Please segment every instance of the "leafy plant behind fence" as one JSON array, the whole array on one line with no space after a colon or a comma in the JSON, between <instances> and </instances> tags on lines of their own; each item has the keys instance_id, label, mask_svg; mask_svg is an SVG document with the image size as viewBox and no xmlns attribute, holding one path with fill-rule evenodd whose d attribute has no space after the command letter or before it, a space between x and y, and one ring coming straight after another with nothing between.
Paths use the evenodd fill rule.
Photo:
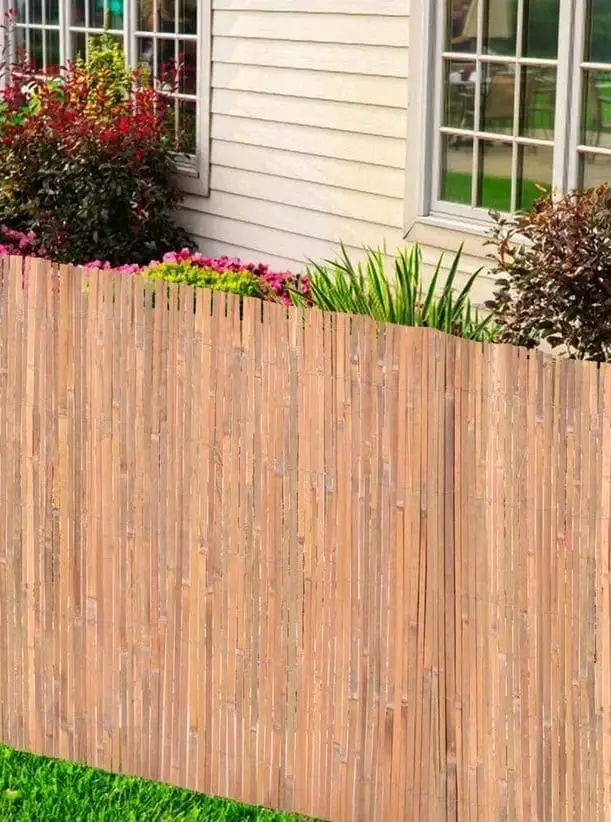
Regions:
<instances>
[{"instance_id":1,"label":"leafy plant behind fence","mask_svg":"<svg viewBox=\"0 0 611 822\"><path fill-rule=\"evenodd\" d=\"M472 305L470 295L479 271L471 275L459 291L456 287L456 278L462 254L462 246L454 256L446 274L443 269L444 257L440 257L428 285L421 250L417 244L398 250L394 258L391 271L387 270L385 255L381 249L367 249L364 261L353 263L343 243L337 258L318 263L311 263L307 268L312 304L321 310L368 315L377 321L409 326L433 328L471 340L492 341L497 333L490 316L482 316ZM293 291L293 300L296 305L303 305L303 297Z\"/></svg>"},{"instance_id":2,"label":"leafy plant behind fence","mask_svg":"<svg viewBox=\"0 0 611 822\"><path fill-rule=\"evenodd\" d=\"M553 348L562 348L573 358L603 361L611 361L611 186L603 185L580 193L574 192L560 199L547 196L538 201L532 211L508 217L495 213L491 244L495 246L492 273L496 278L494 297L488 303L500 328L499 341L533 348L544 341Z\"/></svg>"}]
</instances>

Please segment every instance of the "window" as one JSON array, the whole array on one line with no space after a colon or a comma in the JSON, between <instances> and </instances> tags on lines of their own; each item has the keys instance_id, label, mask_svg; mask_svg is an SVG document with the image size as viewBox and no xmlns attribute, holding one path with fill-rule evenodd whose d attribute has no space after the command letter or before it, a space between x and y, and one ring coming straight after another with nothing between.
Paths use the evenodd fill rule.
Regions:
<instances>
[{"instance_id":1,"label":"window","mask_svg":"<svg viewBox=\"0 0 611 822\"><path fill-rule=\"evenodd\" d=\"M424 99L434 104L427 106L425 133L432 141L419 208L422 214L485 219L490 208L507 212L529 207L543 189L562 192L611 180L611 0L438 0L435 19L428 19L429 41L433 62Z\"/></svg>"},{"instance_id":2,"label":"window","mask_svg":"<svg viewBox=\"0 0 611 822\"><path fill-rule=\"evenodd\" d=\"M15 0L16 17L13 48L23 50L35 66L48 71L79 55L86 57L89 36L100 34L106 29L123 45L128 63L133 65L146 64L156 82L160 83L166 69L172 64L180 66L177 89L171 95L171 109L176 133L182 137L179 146L181 169L195 177L207 162L208 122L210 15L210 0Z\"/></svg>"}]
</instances>

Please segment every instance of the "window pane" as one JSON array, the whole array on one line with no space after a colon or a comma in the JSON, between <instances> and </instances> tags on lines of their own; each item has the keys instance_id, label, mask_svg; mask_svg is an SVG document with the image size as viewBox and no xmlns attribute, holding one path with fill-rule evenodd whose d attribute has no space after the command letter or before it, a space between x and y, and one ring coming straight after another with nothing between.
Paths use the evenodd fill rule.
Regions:
<instances>
[{"instance_id":1,"label":"window pane","mask_svg":"<svg viewBox=\"0 0 611 822\"><path fill-rule=\"evenodd\" d=\"M56 25L59 23L59 0L47 0L46 5L46 20L47 24Z\"/></svg>"},{"instance_id":2,"label":"window pane","mask_svg":"<svg viewBox=\"0 0 611 822\"><path fill-rule=\"evenodd\" d=\"M472 129L474 125L473 121L475 84L474 77L475 63L451 60L445 63L444 70L444 106L443 125L455 128Z\"/></svg>"},{"instance_id":3,"label":"window pane","mask_svg":"<svg viewBox=\"0 0 611 822\"><path fill-rule=\"evenodd\" d=\"M154 19L153 0L138 0L137 8L138 12L138 20L137 22L138 30L145 31L153 31L154 27Z\"/></svg>"},{"instance_id":4,"label":"window pane","mask_svg":"<svg viewBox=\"0 0 611 822\"><path fill-rule=\"evenodd\" d=\"M137 38L137 64L146 66L152 78L154 71L154 55L153 42L152 38Z\"/></svg>"},{"instance_id":5,"label":"window pane","mask_svg":"<svg viewBox=\"0 0 611 822\"><path fill-rule=\"evenodd\" d=\"M155 76L159 80L167 79L171 81L173 71L176 65L176 41L167 39L159 39L157 42L157 64Z\"/></svg>"},{"instance_id":6,"label":"window pane","mask_svg":"<svg viewBox=\"0 0 611 822\"><path fill-rule=\"evenodd\" d=\"M512 133L513 129L515 80L515 75L510 66L495 66L490 66L490 81L482 84L481 121L481 130L496 133Z\"/></svg>"},{"instance_id":7,"label":"window pane","mask_svg":"<svg viewBox=\"0 0 611 822\"><path fill-rule=\"evenodd\" d=\"M442 145L440 199L448 201L467 205L471 205L472 170L473 158L473 139L460 139L447 135L442 135Z\"/></svg>"},{"instance_id":8,"label":"window pane","mask_svg":"<svg viewBox=\"0 0 611 822\"><path fill-rule=\"evenodd\" d=\"M34 30L30 30L30 37L29 56L34 68L40 69L44 68L43 61L43 43L42 30Z\"/></svg>"},{"instance_id":9,"label":"window pane","mask_svg":"<svg viewBox=\"0 0 611 822\"><path fill-rule=\"evenodd\" d=\"M176 118L177 114L176 109L176 102L174 98L168 96L166 98L167 106L165 122L166 122L167 133L175 138L177 134L177 125Z\"/></svg>"},{"instance_id":10,"label":"window pane","mask_svg":"<svg viewBox=\"0 0 611 822\"><path fill-rule=\"evenodd\" d=\"M79 57L85 60L86 56L86 43L87 39L85 33L80 32L72 34L72 40L71 55L72 59Z\"/></svg>"},{"instance_id":11,"label":"window pane","mask_svg":"<svg viewBox=\"0 0 611 822\"><path fill-rule=\"evenodd\" d=\"M611 0L589 0L587 27L588 32L586 39L585 59L594 62L611 62Z\"/></svg>"},{"instance_id":12,"label":"window pane","mask_svg":"<svg viewBox=\"0 0 611 822\"><path fill-rule=\"evenodd\" d=\"M451 51L470 52L475 52L476 42L477 0L448 0L446 7L447 13L446 17L445 50Z\"/></svg>"},{"instance_id":13,"label":"window pane","mask_svg":"<svg viewBox=\"0 0 611 822\"><path fill-rule=\"evenodd\" d=\"M46 56L47 70L49 71L60 66L60 38L59 31L45 31L46 47Z\"/></svg>"},{"instance_id":14,"label":"window pane","mask_svg":"<svg viewBox=\"0 0 611 822\"><path fill-rule=\"evenodd\" d=\"M30 0L30 23L39 24L43 23L42 16L42 0Z\"/></svg>"},{"instance_id":15,"label":"window pane","mask_svg":"<svg viewBox=\"0 0 611 822\"><path fill-rule=\"evenodd\" d=\"M539 146L519 146L518 163L517 209L530 209L534 201L545 195L542 188L549 192L552 185L553 149Z\"/></svg>"},{"instance_id":16,"label":"window pane","mask_svg":"<svg viewBox=\"0 0 611 822\"><path fill-rule=\"evenodd\" d=\"M491 141L481 141L479 150L477 190L477 204L483 208L508 212L511 208L511 175L513 147L509 145Z\"/></svg>"},{"instance_id":17,"label":"window pane","mask_svg":"<svg viewBox=\"0 0 611 822\"><path fill-rule=\"evenodd\" d=\"M197 72L197 44L193 41L179 41L178 45L179 49L179 61L181 65L181 69L179 77L179 89L180 93L189 94L196 94Z\"/></svg>"},{"instance_id":18,"label":"window pane","mask_svg":"<svg viewBox=\"0 0 611 822\"><path fill-rule=\"evenodd\" d=\"M556 59L558 54L559 11L560 0L525 0L523 29L524 33L523 56L552 59Z\"/></svg>"},{"instance_id":19,"label":"window pane","mask_svg":"<svg viewBox=\"0 0 611 822\"><path fill-rule=\"evenodd\" d=\"M175 23L176 11L175 0L157 0L158 4L158 31L170 33L175 31Z\"/></svg>"},{"instance_id":20,"label":"window pane","mask_svg":"<svg viewBox=\"0 0 611 822\"><path fill-rule=\"evenodd\" d=\"M197 0L179 0L179 12L178 29L180 33L189 34L197 34Z\"/></svg>"},{"instance_id":21,"label":"window pane","mask_svg":"<svg viewBox=\"0 0 611 822\"><path fill-rule=\"evenodd\" d=\"M76 26L85 26L86 21L85 12L85 0L72 0L71 8L72 18L71 23Z\"/></svg>"},{"instance_id":22,"label":"window pane","mask_svg":"<svg viewBox=\"0 0 611 822\"><path fill-rule=\"evenodd\" d=\"M17 63L21 63L25 59L26 51L26 36L25 29L19 27L15 29L15 38L16 60Z\"/></svg>"},{"instance_id":23,"label":"window pane","mask_svg":"<svg viewBox=\"0 0 611 822\"><path fill-rule=\"evenodd\" d=\"M483 46L483 51L490 54L516 56L516 32L517 10L517 0L486 0L484 7Z\"/></svg>"},{"instance_id":24,"label":"window pane","mask_svg":"<svg viewBox=\"0 0 611 822\"><path fill-rule=\"evenodd\" d=\"M611 179L611 155L602 155L586 154L581 157L580 168L580 187L585 189L603 184L608 184Z\"/></svg>"},{"instance_id":25,"label":"window pane","mask_svg":"<svg viewBox=\"0 0 611 822\"><path fill-rule=\"evenodd\" d=\"M26 0L17 0L16 7L16 20L21 23L24 23L26 20Z\"/></svg>"},{"instance_id":26,"label":"window pane","mask_svg":"<svg viewBox=\"0 0 611 822\"><path fill-rule=\"evenodd\" d=\"M94 28L104 28L104 5L103 0L89 0L89 27Z\"/></svg>"},{"instance_id":27,"label":"window pane","mask_svg":"<svg viewBox=\"0 0 611 822\"><path fill-rule=\"evenodd\" d=\"M124 4L123 0L108 0L108 27L111 29L115 29L119 30L123 29Z\"/></svg>"},{"instance_id":28,"label":"window pane","mask_svg":"<svg viewBox=\"0 0 611 822\"><path fill-rule=\"evenodd\" d=\"M609 145L609 139L611 135L611 72L595 72L585 71L583 77L582 131L582 142L587 145L602 146Z\"/></svg>"},{"instance_id":29,"label":"window pane","mask_svg":"<svg viewBox=\"0 0 611 822\"><path fill-rule=\"evenodd\" d=\"M523 66L521 78L520 121L520 136L529 136L544 139L552 140L554 135L555 108L556 98L556 69L535 66Z\"/></svg>"},{"instance_id":30,"label":"window pane","mask_svg":"<svg viewBox=\"0 0 611 822\"><path fill-rule=\"evenodd\" d=\"M195 154L196 146L196 105L195 101L178 101L178 140L177 149L180 153L189 154Z\"/></svg>"}]
</instances>

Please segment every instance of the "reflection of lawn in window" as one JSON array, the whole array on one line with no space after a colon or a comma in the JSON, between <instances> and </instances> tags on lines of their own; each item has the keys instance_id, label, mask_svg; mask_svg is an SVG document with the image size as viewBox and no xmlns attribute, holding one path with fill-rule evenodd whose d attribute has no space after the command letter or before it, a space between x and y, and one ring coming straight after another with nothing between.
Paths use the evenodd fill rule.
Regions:
<instances>
[{"instance_id":1,"label":"reflection of lawn in window","mask_svg":"<svg viewBox=\"0 0 611 822\"><path fill-rule=\"evenodd\" d=\"M605 133L611 132L611 86L607 83L597 83L597 90L600 97L600 130ZM596 113L594 108L594 113L587 111L586 118L586 125L592 121L596 122Z\"/></svg>"},{"instance_id":2,"label":"reflection of lawn in window","mask_svg":"<svg viewBox=\"0 0 611 822\"><path fill-rule=\"evenodd\" d=\"M456 203L471 205L471 174L465 173L446 171L443 184L442 199ZM481 203L483 208L502 211L508 211L511 193L511 181L506 178L493 177L487 176L485 180L485 201ZM549 189L548 185L529 180L524 180L522 186L522 202L519 204L521 208L528 209L535 200L543 196L542 188Z\"/></svg>"}]
</instances>

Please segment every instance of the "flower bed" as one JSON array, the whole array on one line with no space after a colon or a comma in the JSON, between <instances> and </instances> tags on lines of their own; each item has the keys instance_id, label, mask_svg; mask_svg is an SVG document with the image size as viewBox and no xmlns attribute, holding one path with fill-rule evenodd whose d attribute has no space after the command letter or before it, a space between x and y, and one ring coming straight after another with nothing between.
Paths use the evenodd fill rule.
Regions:
<instances>
[{"instance_id":1,"label":"flower bed","mask_svg":"<svg viewBox=\"0 0 611 822\"><path fill-rule=\"evenodd\" d=\"M215 259L185 248L164 254L161 260L151 260L147 265L129 264L114 267L107 261L95 260L85 263L83 268L94 268L129 275L135 275L198 287L205 287L278 302L287 306L292 305L290 290L298 290L309 303L310 297L310 287L308 277L298 276L289 271L274 271L265 263L244 262L238 258L225 256ZM34 232L21 232L0 224L0 254L9 255L47 257L43 249L37 248Z\"/></svg>"}]
</instances>

